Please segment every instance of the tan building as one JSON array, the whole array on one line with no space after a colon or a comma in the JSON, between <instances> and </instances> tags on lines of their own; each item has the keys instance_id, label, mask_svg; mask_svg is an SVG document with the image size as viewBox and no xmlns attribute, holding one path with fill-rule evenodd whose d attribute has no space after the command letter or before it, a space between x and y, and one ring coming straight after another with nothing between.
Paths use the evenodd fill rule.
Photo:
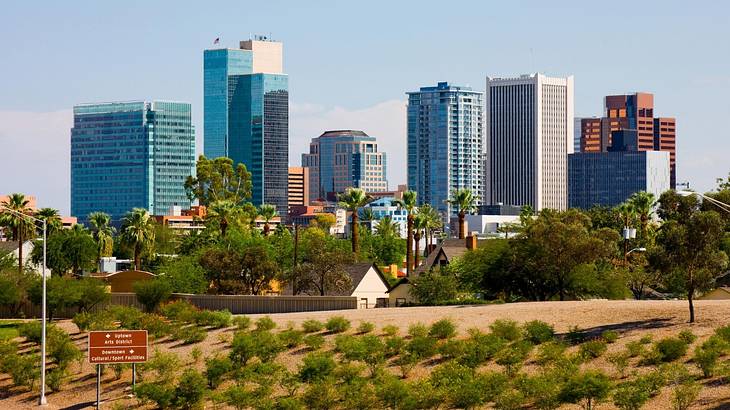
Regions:
<instances>
[{"instance_id":1,"label":"tan building","mask_svg":"<svg viewBox=\"0 0 730 410\"><path fill-rule=\"evenodd\" d=\"M292 206L309 206L309 169L306 167L289 167L288 172L288 201L289 209L290 211Z\"/></svg>"},{"instance_id":2,"label":"tan building","mask_svg":"<svg viewBox=\"0 0 730 410\"><path fill-rule=\"evenodd\" d=\"M91 274L91 277L102 280L107 284L109 291L114 293L119 292L133 292L133 284L139 281L151 280L157 276L152 273L144 271L129 270L127 271L123 271L111 273L95 273Z\"/></svg>"},{"instance_id":3,"label":"tan building","mask_svg":"<svg viewBox=\"0 0 730 410\"><path fill-rule=\"evenodd\" d=\"M240 49L253 51L253 73L279 74L283 74L283 43L272 40L265 36L254 36L254 39L239 42Z\"/></svg>"}]
</instances>

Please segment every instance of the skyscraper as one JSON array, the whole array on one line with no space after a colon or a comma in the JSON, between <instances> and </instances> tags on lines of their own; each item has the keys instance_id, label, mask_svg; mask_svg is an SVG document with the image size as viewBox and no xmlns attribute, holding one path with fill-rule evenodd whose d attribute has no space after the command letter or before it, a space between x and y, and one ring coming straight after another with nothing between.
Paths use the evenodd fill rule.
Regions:
<instances>
[{"instance_id":1,"label":"skyscraper","mask_svg":"<svg viewBox=\"0 0 730 410\"><path fill-rule=\"evenodd\" d=\"M309 206L309 169L306 167L289 167L288 172L288 204L289 208L296 205L301 206Z\"/></svg>"},{"instance_id":2,"label":"skyscraper","mask_svg":"<svg viewBox=\"0 0 730 410\"><path fill-rule=\"evenodd\" d=\"M117 224L125 213L136 207L144 208L153 214L165 214L173 205L186 209L191 205L184 188L184 182L187 177L194 174L195 160L195 137L191 117L191 107L190 103L155 101L149 102L135 101L91 104L82 104L74 107L74 125L71 131L71 213L81 221L85 221L89 213L96 211L107 212Z\"/></svg>"},{"instance_id":3,"label":"skyscraper","mask_svg":"<svg viewBox=\"0 0 730 410\"><path fill-rule=\"evenodd\" d=\"M445 220L457 212L446 202L454 189L470 189L480 205L484 193L483 184L483 160L484 138L482 121L483 117L483 93L467 87L455 86L445 82L439 82L436 86L422 87L417 91L408 93L407 124L407 170L408 188L417 192L419 204L429 204L439 211Z\"/></svg>"},{"instance_id":4,"label":"skyscraper","mask_svg":"<svg viewBox=\"0 0 730 410\"><path fill-rule=\"evenodd\" d=\"M486 203L492 205L502 204L518 206L531 205L536 211L544 208L567 209L567 155L573 152L574 125L573 108L573 77L555 78L536 73L515 78L486 78L486 142L487 168L485 173L486 189Z\"/></svg>"},{"instance_id":5,"label":"skyscraper","mask_svg":"<svg viewBox=\"0 0 730 410\"><path fill-rule=\"evenodd\" d=\"M243 163L251 173L253 185L252 201L256 206L265 203L275 205L281 215L287 214L288 180L288 76L282 72L282 43L258 36L251 40L240 42L238 49L212 49L204 51L204 154L211 158L226 156L233 160L234 164Z\"/></svg>"},{"instance_id":6,"label":"skyscraper","mask_svg":"<svg viewBox=\"0 0 730 410\"><path fill-rule=\"evenodd\" d=\"M367 192L375 192L386 191L388 187L386 175L386 154L378 151L376 138L369 136L364 131L352 130L336 130L325 132L310 143L310 152L302 155L302 166L309 168L309 197L313 200L317 199L336 200L338 195L351 187L361 188Z\"/></svg>"}]
</instances>

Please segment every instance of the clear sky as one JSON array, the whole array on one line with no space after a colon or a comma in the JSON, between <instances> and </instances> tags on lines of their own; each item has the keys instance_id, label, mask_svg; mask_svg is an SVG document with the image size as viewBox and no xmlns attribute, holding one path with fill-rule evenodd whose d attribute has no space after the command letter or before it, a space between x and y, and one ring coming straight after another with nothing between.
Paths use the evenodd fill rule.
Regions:
<instances>
[{"instance_id":1,"label":"clear sky","mask_svg":"<svg viewBox=\"0 0 730 410\"><path fill-rule=\"evenodd\" d=\"M202 148L202 51L220 36L222 45L232 47L252 34L268 34L284 43L285 72L290 75L290 163L297 166L309 140L326 129L357 128L377 137L389 157L390 186L405 182L405 92L444 81L484 90L485 76L505 76L538 71L550 75L575 75L575 113L579 116L601 115L603 95L642 91L655 93L655 115L678 117L678 179L701 191L714 188L715 178L729 175L730 160L730 3L723 1L457 1L209 1L48 1L5 2L0 10L0 159L0 193L19 191L37 195L40 205L69 210L69 133L72 105L83 102L142 99L183 100L193 104L199 152Z\"/></svg>"}]
</instances>

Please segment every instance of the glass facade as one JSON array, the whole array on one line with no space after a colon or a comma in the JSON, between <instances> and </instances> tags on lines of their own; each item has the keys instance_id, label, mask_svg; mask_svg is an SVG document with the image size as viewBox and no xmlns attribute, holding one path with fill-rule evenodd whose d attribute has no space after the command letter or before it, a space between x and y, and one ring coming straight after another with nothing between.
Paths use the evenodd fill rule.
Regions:
<instances>
[{"instance_id":1,"label":"glass facade","mask_svg":"<svg viewBox=\"0 0 730 410\"><path fill-rule=\"evenodd\" d=\"M195 162L195 138L190 104L177 102L138 102L87 104L74 106L74 125L71 131L71 212L83 223L90 212L101 211L109 214L117 225L125 213L136 207L146 208L151 214L164 214L172 206L190 207L190 203L183 186L185 178L193 174Z\"/></svg>"}]
</instances>

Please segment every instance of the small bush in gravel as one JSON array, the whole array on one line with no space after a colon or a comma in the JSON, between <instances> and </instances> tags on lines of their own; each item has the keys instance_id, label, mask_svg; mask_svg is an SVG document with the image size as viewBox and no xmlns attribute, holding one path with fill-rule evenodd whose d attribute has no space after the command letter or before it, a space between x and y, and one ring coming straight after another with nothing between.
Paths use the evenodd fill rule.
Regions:
<instances>
[{"instance_id":1,"label":"small bush in gravel","mask_svg":"<svg viewBox=\"0 0 730 410\"><path fill-rule=\"evenodd\" d=\"M456 359L461 357L464 353L466 349L467 342L463 340L453 340L448 340L438 347L438 351L441 356L446 359Z\"/></svg>"},{"instance_id":2,"label":"small bush in gravel","mask_svg":"<svg viewBox=\"0 0 730 410\"><path fill-rule=\"evenodd\" d=\"M720 327L716 329L715 330L715 334L725 341L725 342L730 343L730 325L725 325L727 326Z\"/></svg>"},{"instance_id":3,"label":"small bush in gravel","mask_svg":"<svg viewBox=\"0 0 730 410\"><path fill-rule=\"evenodd\" d=\"M676 410L688 410L697 399L702 388L701 385L693 381L689 381L677 386L673 390L673 397L672 402Z\"/></svg>"},{"instance_id":4,"label":"small bush in gravel","mask_svg":"<svg viewBox=\"0 0 730 410\"><path fill-rule=\"evenodd\" d=\"M238 330L243 331L247 330L251 327L252 321L248 316L243 315L239 315L232 318L232 325L234 325L237 329Z\"/></svg>"},{"instance_id":5,"label":"small bush in gravel","mask_svg":"<svg viewBox=\"0 0 730 410\"><path fill-rule=\"evenodd\" d=\"M0 340L0 373L9 373L10 368L13 361L17 355L18 350L18 346L17 342L6 340Z\"/></svg>"},{"instance_id":6,"label":"small bush in gravel","mask_svg":"<svg viewBox=\"0 0 730 410\"><path fill-rule=\"evenodd\" d=\"M526 400L524 393L516 389L506 389L494 399L494 408L497 410L519 410L523 408L525 404Z\"/></svg>"},{"instance_id":7,"label":"small bush in gravel","mask_svg":"<svg viewBox=\"0 0 730 410\"><path fill-rule=\"evenodd\" d=\"M677 360L686 354L688 347L684 341L678 338L669 337L660 340L654 344L654 349L659 353L659 360L666 363Z\"/></svg>"},{"instance_id":8,"label":"small bush in gravel","mask_svg":"<svg viewBox=\"0 0 730 410\"><path fill-rule=\"evenodd\" d=\"M264 316L257 320L256 320L255 324L257 332L258 331L268 331L272 330L276 328L276 323L268 316Z\"/></svg>"},{"instance_id":9,"label":"small bush in gravel","mask_svg":"<svg viewBox=\"0 0 730 410\"><path fill-rule=\"evenodd\" d=\"M607 361L613 365L619 375L620 378L624 378L627 369L629 365L629 355L625 352L616 352L618 353L609 354L607 357Z\"/></svg>"},{"instance_id":10,"label":"small bush in gravel","mask_svg":"<svg viewBox=\"0 0 730 410\"><path fill-rule=\"evenodd\" d=\"M304 358L301 366L299 370L299 376L301 380L308 383L323 380L329 376L333 372L336 367L336 363L331 354L323 353L309 353Z\"/></svg>"},{"instance_id":11,"label":"small bush in gravel","mask_svg":"<svg viewBox=\"0 0 730 410\"><path fill-rule=\"evenodd\" d=\"M199 309L186 300L177 300L160 305L160 313L170 320L185 323L192 323L195 319Z\"/></svg>"},{"instance_id":12,"label":"small bush in gravel","mask_svg":"<svg viewBox=\"0 0 730 410\"><path fill-rule=\"evenodd\" d=\"M611 381L609 377L600 371L592 370L578 373L569 378L563 387L561 394L561 399L566 402L571 403L582 403L586 410L591 410L595 404L599 403L607 398L610 392L611 386Z\"/></svg>"},{"instance_id":13,"label":"small bush in gravel","mask_svg":"<svg viewBox=\"0 0 730 410\"><path fill-rule=\"evenodd\" d=\"M564 355L567 347L561 342L554 341L552 342L544 343L539 346L536 358L536 362L541 365L545 365L555 363L564 358Z\"/></svg>"},{"instance_id":14,"label":"small bush in gravel","mask_svg":"<svg viewBox=\"0 0 730 410\"><path fill-rule=\"evenodd\" d=\"M321 322L317 320L311 319L307 319L309 320L305 320L302 324L302 329L303 329L305 333L313 333L322 331L324 328L324 323Z\"/></svg>"},{"instance_id":15,"label":"small bush in gravel","mask_svg":"<svg viewBox=\"0 0 730 410\"><path fill-rule=\"evenodd\" d=\"M414 354L407 351L400 355L394 363L399 367L401 374L401 378L407 378L408 376L419 362L420 358Z\"/></svg>"},{"instance_id":16,"label":"small bush in gravel","mask_svg":"<svg viewBox=\"0 0 730 410\"><path fill-rule=\"evenodd\" d=\"M195 409L201 406L207 390L207 381L197 370L189 369L182 374L174 391L175 397L174 402L179 409Z\"/></svg>"},{"instance_id":17,"label":"small bush in gravel","mask_svg":"<svg viewBox=\"0 0 730 410\"><path fill-rule=\"evenodd\" d=\"M496 354L507 346L507 342L503 339L491 333L487 334L477 331L471 331L471 337L467 339L463 355L457 360L462 364L472 368L477 367L491 358Z\"/></svg>"},{"instance_id":18,"label":"small bush in gravel","mask_svg":"<svg viewBox=\"0 0 730 410\"><path fill-rule=\"evenodd\" d=\"M514 385L518 390L522 392L535 404L535 408L542 410L550 410L557 409L561 403L559 395L561 391L561 381L551 373L544 373L533 376L523 376L516 380Z\"/></svg>"},{"instance_id":19,"label":"small bush in gravel","mask_svg":"<svg viewBox=\"0 0 730 410\"><path fill-rule=\"evenodd\" d=\"M382 330L384 335L389 336L394 336L398 334L399 332L399 327L394 325L387 325L382 328Z\"/></svg>"},{"instance_id":20,"label":"small bush in gravel","mask_svg":"<svg viewBox=\"0 0 730 410\"><path fill-rule=\"evenodd\" d=\"M720 351L716 349L705 349L701 347L697 347L694 352L693 361L699 369L700 368L705 378L712 377L715 373L717 367L718 361L721 355Z\"/></svg>"},{"instance_id":21,"label":"small bush in gravel","mask_svg":"<svg viewBox=\"0 0 730 410\"><path fill-rule=\"evenodd\" d=\"M385 339L385 357L388 358L394 357L402 353L406 343L405 339L399 336L390 336Z\"/></svg>"},{"instance_id":22,"label":"small bush in gravel","mask_svg":"<svg viewBox=\"0 0 730 410\"><path fill-rule=\"evenodd\" d=\"M307 409L318 410L325 410L335 408L340 400L340 396L333 382L329 380L324 380L309 385L302 395L301 399Z\"/></svg>"},{"instance_id":23,"label":"small bush in gravel","mask_svg":"<svg viewBox=\"0 0 730 410\"><path fill-rule=\"evenodd\" d=\"M176 330L173 336L175 340L180 340L185 345L198 343L204 341L207 335L207 332L201 328L196 326L187 326L185 327L181 327Z\"/></svg>"},{"instance_id":24,"label":"small bush in gravel","mask_svg":"<svg viewBox=\"0 0 730 410\"><path fill-rule=\"evenodd\" d=\"M6 359L8 362L8 367L14 386L24 386L31 390L32 390L39 376L39 367L40 359L39 355L32 354L26 354L20 355L16 354Z\"/></svg>"},{"instance_id":25,"label":"small bush in gravel","mask_svg":"<svg viewBox=\"0 0 730 410\"><path fill-rule=\"evenodd\" d=\"M592 339L592 340L582 343L579 348L579 352L580 356L587 360L593 359L597 358L601 356L606 352L607 348L607 342L601 339Z\"/></svg>"},{"instance_id":26,"label":"small bush in gravel","mask_svg":"<svg viewBox=\"0 0 730 410\"><path fill-rule=\"evenodd\" d=\"M284 346L276 335L270 332L259 331L250 333L242 332L237 332L234 336L231 346L230 357L232 361L245 366L252 357L257 357L263 362L267 362L273 360L280 352L284 350Z\"/></svg>"},{"instance_id":27,"label":"small bush in gravel","mask_svg":"<svg viewBox=\"0 0 730 410\"><path fill-rule=\"evenodd\" d=\"M693 332L687 329L685 329L678 334L678 338L683 341L688 345L692 344L696 341L697 337Z\"/></svg>"},{"instance_id":28,"label":"small bush in gravel","mask_svg":"<svg viewBox=\"0 0 730 410\"><path fill-rule=\"evenodd\" d=\"M304 337L303 342L308 348L315 351L320 349L324 344L325 340L322 335L314 334L310 334Z\"/></svg>"},{"instance_id":29,"label":"small bush in gravel","mask_svg":"<svg viewBox=\"0 0 730 410\"><path fill-rule=\"evenodd\" d=\"M87 312L80 312L73 317L72 322L78 327L79 331L84 332L90 330L106 330L115 328L112 315L107 311L95 312L97 313Z\"/></svg>"},{"instance_id":30,"label":"small bush in gravel","mask_svg":"<svg viewBox=\"0 0 730 410\"><path fill-rule=\"evenodd\" d=\"M513 343L507 347L498 352L495 357L495 362L504 367L506 375L511 376L515 374L519 370L529 354L529 353L533 346L530 342L524 341L519 341Z\"/></svg>"},{"instance_id":31,"label":"small bush in gravel","mask_svg":"<svg viewBox=\"0 0 730 410\"><path fill-rule=\"evenodd\" d=\"M643 384L635 381L629 381L618 385L614 391L613 396L613 402L616 407L621 410L640 410L649 399L650 397L650 393Z\"/></svg>"},{"instance_id":32,"label":"small bush in gravel","mask_svg":"<svg viewBox=\"0 0 730 410\"><path fill-rule=\"evenodd\" d=\"M420 323L415 323L409 326L408 331L408 335L412 338L420 337L424 337L428 335L428 328L425 324L418 322Z\"/></svg>"},{"instance_id":33,"label":"small bush in gravel","mask_svg":"<svg viewBox=\"0 0 730 410\"><path fill-rule=\"evenodd\" d=\"M225 328L231 326L232 320L232 314L227 310L215 311L205 310L198 311L195 316L195 323L199 326L214 328L214 329Z\"/></svg>"},{"instance_id":34,"label":"small bush in gravel","mask_svg":"<svg viewBox=\"0 0 730 410\"><path fill-rule=\"evenodd\" d=\"M126 328L137 330L147 330L149 335L156 339L162 338L171 333L172 333L173 329L164 319L162 316L154 314L143 314L137 318L136 322Z\"/></svg>"},{"instance_id":35,"label":"small bush in gravel","mask_svg":"<svg viewBox=\"0 0 730 410\"><path fill-rule=\"evenodd\" d=\"M59 331L48 334L47 341L47 353L56 363L59 368L66 370L71 363L71 362L80 360L83 358L83 354L74 343L68 334L60 330Z\"/></svg>"},{"instance_id":36,"label":"small bush in gravel","mask_svg":"<svg viewBox=\"0 0 730 410\"><path fill-rule=\"evenodd\" d=\"M357 329L359 334L367 334L371 332L375 329L375 325L371 322L361 322Z\"/></svg>"},{"instance_id":37,"label":"small bush in gravel","mask_svg":"<svg viewBox=\"0 0 730 410\"><path fill-rule=\"evenodd\" d=\"M300 330L292 329L288 329L279 333L278 337L283 344L289 349L294 348L298 346L302 343L304 337L304 333Z\"/></svg>"},{"instance_id":38,"label":"small bush in gravel","mask_svg":"<svg viewBox=\"0 0 730 410\"><path fill-rule=\"evenodd\" d=\"M60 391L64 380L67 375L67 370L57 367L52 369L46 373L46 385L51 391L56 392Z\"/></svg>"},{"instance_id":39,"label":"small bush in gravel","mask_svg":"<svg viewBox=\"0 0 730 410\"><path fill-rule=\"evenodd\" d=\"M650 397L653 397L659 394L661 390L667 383L665 375L661 371L655 370L637 377L634 381L639 384L648 392Z\"/></svg>"},{"instance_id":40,"label":"small bush in gravel","mask_svg":"<svg viewBox=\"0 0 730 410\"><path fill-rule=\"evenodd\" d=\"M516 321L510 320L500 319L492 323L489 327L492 333L497 336L508 341L515 341L521 339L522 333Z\"/></svg>"},{"instance_id":41,"label":"small bush in gravel","mask_svg":"<svg viewBox=\"0 0 730 410\"><path fill-rule=\"evenodd\" d=\"M437 343L436 339L426 336L418 336L410 340L405 346L405 350L411 354L422 360L432 357L437 351Z\"/></svg>"},{"instance_id":42,"label":"small bush in gravel","mask_svg":"<svg viewBox=\"0 0 730 410\"><path fill-rule=\"evenodd\" d=\"M527 340L536 345L550 341L554 339L555 332L553 327L547 323L537 320L526 322L523 326L524 339Z\"/></svg>"},{"instance_id":43,"label":"small bush in gravel","mask_svg":"<svg viewBox=\"0 0 730 410\"><path fill-rule=\"evenodd\" d=\"M139 368L145 371L154 371L158 381L167 382L173 378L176 372L180 367L180 359L175 353L169 352L164 352L158 349L157 349L146 363L142 364Z\"/></svg>"},{"instance_id":44,"label":"small bush in gravel","mask_svg":"<svg viewBox=\"0 0 730 410\"><path fill-rule=\"evenodd\" d=\"M639 340L640 343L644 345L647 345L652 343L653 339L651 335L643 335Z\"/></svg>"},{"instance_id":45,"label":"small bush in gravel","mask_svg":"<svg viewBox=\"0 0 730 410\"><path fill-rule=\"evenodd\" d=\"M428 336L438 339L448 339L454 337L456 334L456 325L449 319L442 319L435 322L430 326Z\"/></svg>"},{"instance_id":46,"label":"small bush in gravel","mask_svg":"<svg viewBox=\"0 0 730 410\"><path fill-rule=\"evenodd\" d=\"M208 384L211 389L216 389L233 369L233 364L229 357L223 356L214 356L205 360L206 369L205 374Z\"/></svg>"},{"instance_id":47,"label":"small bush in gravel","mask_svg":"<svg viewBox=\"0 0 730 410\"><path fill-rule=\"evenodd\" d=\"M155 403L159 409L167 409L171 407L175 398L175 390L167 384L159 383L153 383L149 382L147 383L141 383L136 386L134 390L135 396L143 403Z\"/></svg>"},{"instance_id":48,"label":"small bush in gravel","mask_svg":"<svg viewBox=\"0 0 730 410\"><path fill-rule=\"evenodd\" d=\"M614 330L606 330L601 333L601 338L610 344L614 343L618 340L619 336L620 336L618 332Z\"/></svg>"},{"instance_id":49,"label":"small bush in gravel","mask_svg":"<svg viewBox=\"0 0 730 410\"><path fill-rule=\"evenodd\" d=\"M350 328L351 324L349 320L348 320L342 316L334 316L329 318L325 324L326 329L331 333L341 333L346 331Z\"/></svg>"},{"instance_id":50,"label":"small bush in gravel","mask_svg":"<svg viewBox=\"0 0 730 410\"><path fill-rule=\"evenodd\" d=\"M636 357L640 356L644 353L645 349L645 345L640 342L641 341L635 340L637 341L632 341L627 343L626 346L626 350L629 357Z\"/></svg>"},{"instance_id":51,"label":"small bush in gravel","mask_svg":"<svg viewBox=\"0 0 730 410\"><path fill-rule=\"evenodd\" d=\"M139 319L144 314L140 310L134 307L128 306L115 305L108 308L109 311L116 320L120 322L120 327L126 329L134 329Z\"/></svg>"}]
</instances>

